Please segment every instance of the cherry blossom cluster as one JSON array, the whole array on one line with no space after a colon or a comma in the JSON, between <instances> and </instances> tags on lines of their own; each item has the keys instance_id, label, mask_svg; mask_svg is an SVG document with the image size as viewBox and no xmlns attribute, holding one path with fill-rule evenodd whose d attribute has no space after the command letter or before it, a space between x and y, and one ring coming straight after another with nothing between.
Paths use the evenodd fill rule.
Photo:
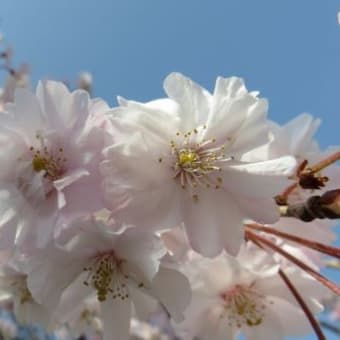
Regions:
<instances>
[{"instance_id":1,"label":"cherry blossom cluster","mask_svg":"<svg viewBox=\"0 0 340 340\"><path fill-rule=\"evenodd\" d=\"M101 99L90 97L88 91L81 89L71 92L63 83L50 80L40 81L34 92L24 87L7 88L11 95L1 98L0 127L0 242L1 266L0 287L3 297L12 299L16 316L23 323L39 323L51 330L60 330L68 324L75 337L85 333L103 335L104 340L127 340L135 319L144 321L161 311L168 317L168 328L183 340L236 339L241 333L249 340L279 340L289 336L301 336L314 330L320 340L323 334L314 316L323 310L322 301L330 293L339 294L339 288L320 273L325 254L340 258L340 250L333 247L335 219L340 217L340 168L335 164L340 157L338 146L322 151L313 137L321 121L303 113L283 126L267 119L268 102L256 92L249 92L242 79L218 77L212 94L180 73L170 73L163 82L167 97L143 103L118 97L118 107L111 107ZM84 74L82 88L90 89L91 79Z\"/></svg>"}]
</instances>

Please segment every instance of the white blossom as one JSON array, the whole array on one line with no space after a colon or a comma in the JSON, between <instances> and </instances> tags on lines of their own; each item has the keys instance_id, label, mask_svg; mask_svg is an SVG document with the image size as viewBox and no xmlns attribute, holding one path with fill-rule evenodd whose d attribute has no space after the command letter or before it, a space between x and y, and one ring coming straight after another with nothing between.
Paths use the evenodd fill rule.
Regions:
<instances>
[{"instance_id":1,"label":"white blossom","mask_svg":"<svg viewBox=\"0 0 340 340\"><path fill-rule=\"evenodd\" d=\"M66 321L73 308L82 303L83 298L95 293L100 305L104 339L108 340L113 338L123 340L128 338L132 302L138 316L143 318L157 307L156 302L160 301L175 320L183 320L183 310L189 302L190 296L190 289L186 278L176 270L160 266L160 260L167 253L159 238L146 232L141 232L133 227L110 231L102 220L82 220L77 221L82 227L77 235L71 238L65 248L46 249L44 253L32 258L28 275L28 286L35 298L42 304L53 311L58 305L57 312L60 321Z\"/></svg>"},{"instance_id":2,"label":"white blossom","mask_svg":"<svg viewBox=\"0 0 340 340\"><path fill-rule=\"evenodd\" d=\"M252 163L240 161L243 154L266 142L267 138L267 101L259 98L247 91L241 78L218 78L213 95L181 74L173 73L166 78L164 86L169 98L157 100L144 104L120 99L120 107L112 111L112 121L116 128L115 143L105 151L107 159L102 165L108 207L114 211L114 218L118 221L133 224L141 228L151 228L155 229L170 228L184 222L191 245L195 250L207 256L215 256L224 249L233 254L237 253L243 238L243 220L248 217L260 222L273 223L279 219L279 213L273 198L288 184L287 178L296 164L291 156L268 161Z\"/></svg>"},{"instance_id":3,"label":"white blossom","mask_svg":"<svg viewBox=\"0 0 340 340\"><path fill-rule=\"evenodd\" d=\"M184 268L189 276L193 291L192 302L185 314L185 321L179 326L179 330L184 339L189 340L196 337L202 340L215 339L213 340L236 339L241 331L246 339L259 340L265 339L282 340L287 336L299 336L312 331L308 320L293 296L278 274L279 267L268 254L253 247L246 246L242 248L236 259L224 253L213 259L203 258L194 254L191 261ZM323 293L324 291L318 282L291 267L285 269L285 273L294 284L310 308L314 313L322 311L322 306L314 299L320 296L320 288Z\"/></svg>"}]
</instances>

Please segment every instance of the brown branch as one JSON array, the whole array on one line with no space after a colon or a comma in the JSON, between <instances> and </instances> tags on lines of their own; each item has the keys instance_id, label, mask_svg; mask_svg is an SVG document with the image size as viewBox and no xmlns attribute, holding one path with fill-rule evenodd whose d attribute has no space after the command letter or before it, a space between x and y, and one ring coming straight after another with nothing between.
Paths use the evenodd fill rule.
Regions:
<instances>
[{"instance_id":1,"label":"brown branch","mask_svg":"<svg viewBox=\"0 0 340 340\"><path fill-rule=\"evenodd\" d=\"M330 246L314 241L299 237L294 235L279 231L279 230L269 227L254 223L249 223L251 224L246 224L246 227L256 230L260 231L280 237L299 244L309 248L315 250L333 257L340 258L340 248Z\"/></svg>"},{"instance_id":2,"label":"brown branch","mask_svg":"<svg viewBox=\"0 0 340 340\"><path fill-rule=\"evenodd\" d=\"M334 189L326 192L320 196L317 195L309 197L306 201L288 205L279 205L280 215L283 217L292 217L296 218L305 222L310 222L316 219L325 219L323 218L332 219L340 219L340 189Z\"/></svg>"},{"instance_id":3,"label":"brown branch","mask_svg":"<svg viewBox=\"0 0 340 340\"><path fill-rule=\"evenodd\" d=\"M282 205L286 205L287 203L288 196L298 187L298 182L292 184L288 187L287 187L283 193L275 197L276 201L279 206Z\"/></svg>"},{"instance_id":4,"label":"brown branch","mask_svg":"<svg viewBox=\"0 0 340 340\"><path fill-rule=\"evenodd\" d=\"M337 152L322 160L316 164L310 167L307 169L313 173L319 172L325 168L338 161L339 159L340 161L340 152Z\"/></svg>"},{"instance_id":5,"label":"brown branch","mask_svg":"<svg viewBox=\"0 0 340 340\"><path fill-rule=\"evenodd\" d=\"M315 333L319 340L326 340L326 338L322 331L322 330L318 322L315 318L311 311L296 288L292 283L283 270L279 269L279 274L284 282L287 286L299 304L309 321L314 330Z\"/></svg>"},{"instance_id":6,"label":"brown branch","mask_svg":"<svg viewBox=\"0 0 340 340\"><path fill-rule=\"evenodd\" d=\"M321 283L332 291L339 296L340 294L340 287L339 287L328 279L300 260L272 242L265 238L249 230L246 230L245 233L248 238L249 239L256 243L258 242L263 245L264 245L280 254L291 262L293 263L309 274Z\"/></svg>"}]
</instances>

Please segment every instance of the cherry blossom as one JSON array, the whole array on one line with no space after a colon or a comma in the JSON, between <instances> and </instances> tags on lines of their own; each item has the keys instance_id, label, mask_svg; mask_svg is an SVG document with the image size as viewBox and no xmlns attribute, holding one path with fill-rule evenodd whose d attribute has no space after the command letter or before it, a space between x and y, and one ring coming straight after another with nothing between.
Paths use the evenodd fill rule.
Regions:
<instances>
[{"instance_id":1,"label":"cherry blossom","mask_svg":"<svg viewBox=\"0 0 340 340\"><path fill-rule=\"evenodd\" d=\"M189 275L193 291L192 302L185 314L185 321L179 326L179 330L184 339L192 340L196 337L203 340L214 339L234 339L242 332L246 339L269 339L276 340L283 339L287 336L300 336L311 331L310 324L289 290L285 285L278 274L279 267L267 253L253 247L244 246L236 258L226 254L222 254L213 259L203 258L194 253L184 269ZM292 267L285 268L285 272L293 282L308 304L309 308L316 313L322 311L322 306L314 300L320 296L320 289L324 292L319 283Z\"/></svg>"},{"instance_id":2,"label":"cherry blossom","mask_svg":"<svg viewBox=\"0 0 340 340\"><path fill-rule=\"evenodd\" d=\"M64 248L49 248L42 254L32 257L28 274L28 287L37 301L51 310L56 310L59 321L67 321L72 309L81 304L84 298L94 294L100 303L104 339L128 339L132 303L137 314L143 318L157 307L157 301L161 302L173 318L178 321L183 320L183 311L190 299L190 289L188 281L180 272L159 264L166 251L159 238L150 233L142 232L133 227L118 229L110 232L103 220L91 219L77 221L81 226L81 230L71 238ZM58 273L57 278L52 273Z\"/></svg>"},{"instance_id":3,"label":"cherry blossom","mask_svg":"<svg viewBox=\"0 0 340 340\"><path fill-rule=\"evenodd\" d=\"M116 143L105 150L107 160L102 163L107 205L113 212L114 217L117 221L134 224L141 228L149 227L155 229L170 228L184 222L191 246L198 252L211 257L226 249L229 253L236 254L241 244L243 237L242 221L246 218L251 218L260 222L273 223L279 219L279 213L273 197L289 184L287 179L295 165L294 159L289 156L267 161L250 163L240 161L243 154L266 142L267 138L267 101L247 91L242 80L238 78L218 78L213 95L179 73L172 73L165 79L164 87L169 98L152 101L146 104L120 99L120 107L112 111L112 122L115 128Z\"/></svg>"},{"instance_id":4,"label":"cherry blossom","mask_svg":"<svg viewBox=\"0 0 340 340\"><path fill-rule=\"evenodd\" d=\"M26 89L16 89L13 103L6 104L5 112L0 113L0 143L2 151L0 157L2 167L0 175L0 194L2 214L0 223L2 229L0 246L5 248L11 238L18 244L27 241L31 248L36 242L38 246L45 246L53 235L59 234L71 218L92 212L102 208L101 192L98 188L100 181L98 165L102 158L101 152L105 142L105 126L109 124L104 115L108 108L105 102L98 99L91 100L85 91L79 90L72 93L61 83L50 81L39 82L35 95Z\"/></svg>"}]
</instances>

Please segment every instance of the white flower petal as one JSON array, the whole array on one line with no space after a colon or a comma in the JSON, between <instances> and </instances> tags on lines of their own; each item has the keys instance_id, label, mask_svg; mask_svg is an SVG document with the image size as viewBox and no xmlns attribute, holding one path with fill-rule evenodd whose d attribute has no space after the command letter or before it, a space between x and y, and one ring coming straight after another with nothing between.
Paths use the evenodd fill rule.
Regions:
<instances>
[{"instance_id":1,"label":"white flower petal","mask_svg":"<svg viewBox=\"0 0 340 340\"><path fill-rule=\"evenodd\" d=\"M279 320L275 314L271 314L268 309L268 313L264 316L261 324L257 326L249 327L245 327L243 330L247 340L262 340L266 339L275 340L284 340L286 335L283 330L283 328Z\"/></svg>"},{"instance_id":2,"label":"white flower petal","mask_svg":"<svg viewBox=\"0 0 340 340\"><path fill-rule=\"evenodd\" d=\"M188 305L191 299L191 294L189 282L187 278L184 275L177 271L169 268L164 267L160 267L158 274L155 277L152 282L152 290L155 295L161 302L174 320L178 322L184 320L183 311Z\"/></svg>"},{"instance_id":3,"label":"white flower petal","mask_svg":"<svg viewBox=\"0 0 340 340\"><path fill-rule=\"evenodd\" d=\"M240 163L226 167L222 173L223 179L223 186L229 191L238 195L243 195L249 198L266 198L273 197L283 191L289 184L288 177L295 167L296 163L294 158L287 156L278 159L253 163Z\"/></svg>"},{"instance_id":4,"label":"white flower petal","mask_svg":"<svg viewBox=\"0 0 340 340\"><path fill-rule=\"evenodd\" d=\"M158 306L158 302L153 298L148 295L141 290L131 285L129 285L129 291L130 297L133 303L136 314L139 320L144 321L150 320L149 319L151 314L156 311Z\"/></svg>"},{"instance_id":5,"label":"white flower petal","mask_svg":"<svg viewBox=\"0 0 340 340\"><path fill-rule=\"evenodd\" d=\"M183 132L189 131L206 122L207 116L209 112L209 107L211 96L208 91L207 91L190 79L179 73L172 73L164 80L164 88L168 96L180 105L180 112Z\"/></svg>"},{"instance_id":6,"label":"white flower petal","mask_svg":"<svg viewBox=\"0 0 340 340\"><path fill-rule=\"evenodd\" d=\"M189 240L193 249L202 254L209 257L213 257L217 255L225 248L230 254L237 254L243 238L244 233L243 226L243 215L240 208L227 193L221 190L211 189L200 194L197 202L194 202L190 195L184 196L183 213L183 217Z\"/></svg>"},{"instance_id":7,"label":"white flower petal","mask_svg":"<svg viewBox=\"0 0 340 340\"><path fill-rule=\"evenodd\" d=\"M49 254L50 257L42 256L40 254L31 259L29 264L28 271L27 285L35 300L48 308L53 310L57 305L63 291L81 272L85 261L74 260L70 261L65 261L65 254L61 254L56 250L53 254Z\"/></svg>"},{"instance_id":8,"label":"white flower petal","mask_svg":"<svg viewBox=\"0 0 340 340\"><path fill-rule=\"evenodd\" d=\"M292 305L286 300L274 297L270 297L270 299L275 304L268 306L268 312L276 315L281 322L282 328L287 335L294 336L300 336L308 334L313 332L312 327L307 317L300 307Z\"/></svg>"},{"instance_id":9,"label":"white flower petal","mask_svg":"<svg viewBox=\"0 0 340 340\"><path fill-rule=\"evenodd\" d=\"M166 250L160 239L151 233L141 231L136 228L129 228L120 237L115 248L116 253L122 258L123 258L138 265L138 266L148 280L151 281L158 271L160 259L166 254Z\"/></svg>"},{"instance_id":10,"label":"white flower petal","mask_svg":"<svg viewBox=\"0 0 340 340\"><path fill-rule=\"evenodd\" d=\"M124 300L118 299L108 299L101 303L101 315L103 322L103 340L129 340L130 338L129 334L131 313L131 302L129 298Z\"/></svg>"}]
</instances>

